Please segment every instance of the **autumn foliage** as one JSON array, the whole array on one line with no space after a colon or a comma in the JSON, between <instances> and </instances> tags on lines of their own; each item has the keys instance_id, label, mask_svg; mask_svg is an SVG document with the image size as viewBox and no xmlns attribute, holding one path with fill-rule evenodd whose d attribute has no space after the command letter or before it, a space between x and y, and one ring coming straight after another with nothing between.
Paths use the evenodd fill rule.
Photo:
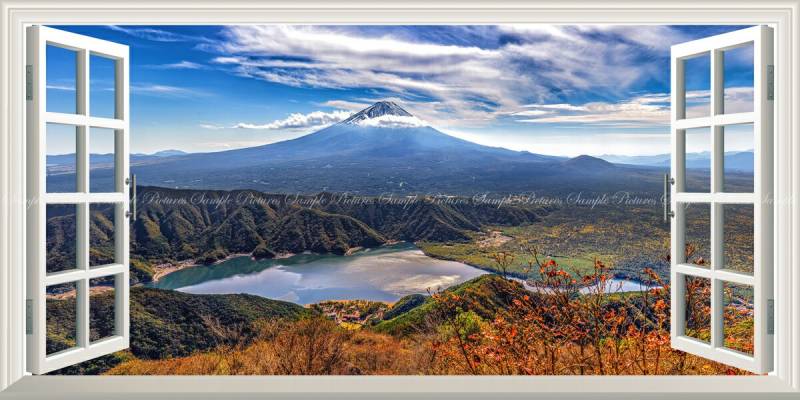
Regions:
<instances>
[{"instance_id":1,"label":"autumn foliage","mask_svg":"<svg viewBox=\"0 0 800 400\"><path fill-rule=\"evenodd\" d=\"M470 375L687 375L740 374L744 372L672 349L670 345L669 287L653 270L645 269L640 278L642 289L638 292L616 293L609 268L597 259L590 273L581 274L568 270L549 258L543 258L534 250L530 250L529 268L538 270L541 279L529 282L525 291L520 281L494 276L490 304L474 293L449 290L432 292L425 318L413 333L392 335L373 331L368 327L356 330L344 328L321 316L292 321L264 321L256 336L234 345L222 344L216 350L187 357L154 361L136 360L127 362L109 372L113 374L216 374L317 375L391 374ZM686 333L701 340L708 339L708 285L698 279L687 281L687 303ZM752 353L752 338L746 334L753 318L740 301L731 301L724 311L725 322L736 328L725 338L727 347ZM741 294L732 289L725 296L741 299ZM498 263L508 262L507 257L497 255Z\"/></svg>"}]
</instances>

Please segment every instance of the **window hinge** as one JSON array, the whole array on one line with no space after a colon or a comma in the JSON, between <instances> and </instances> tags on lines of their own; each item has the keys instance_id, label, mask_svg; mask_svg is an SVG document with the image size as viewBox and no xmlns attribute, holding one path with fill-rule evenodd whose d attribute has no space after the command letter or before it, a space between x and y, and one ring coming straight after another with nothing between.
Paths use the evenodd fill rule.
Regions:
<instances>
[{"instance_id":1,"label":"window hinge","mask_svg":"<svg viewBox=\"0 0 800 400\"><path fill-rule=\"evenodd\" d=\"M33 311L33 301L30 299L26 299L26 334L32 334L33 332L33 315L32 317Z\"/></svg>"},{"instance_id":2,"label":"window hinge","mask_svg":"<svg viewBox=\"0 0 800 400\"><path fill-rule=\"evenodd\" d=\"M774 299L768 299L767 302L767 333L772 335L774 332Z\"/></svg>"},{"instance_id":3,"label":"window hinge","mask_svg":"<svg viewBox=\"0 0 800 400\"><path fill-rule=\"evenodd\" d=\"M33 89L32 76L33 74L32 65L26 65L26 100L33 100Z\"/></svg>"},{"instance_id":4,"label":"window hinge","mask_svg":"<svg viewBox=\"0 0 800 400\"><path fill-rule=\"evenodd\" d=\"M774 100L774 65L767 65L767 100Z\"/></svg>"}]
</instances>

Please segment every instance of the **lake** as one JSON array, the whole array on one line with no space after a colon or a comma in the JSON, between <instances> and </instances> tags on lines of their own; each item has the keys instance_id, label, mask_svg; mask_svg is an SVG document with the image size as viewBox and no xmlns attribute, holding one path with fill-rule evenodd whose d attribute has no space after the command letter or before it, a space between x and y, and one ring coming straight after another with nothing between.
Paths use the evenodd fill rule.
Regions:
<instances>
[{"instance_id":1,"label":"lake","mask_svg":"<svg viewBox=\"0 0 800 400\"><path fill-rule=\"evenodd\" d=\"M610 278L605 283L605 287L603 290L604 293L612 293L633 292L644 291L658 287L660 286L648 286L638 281L620 278ZM604 283L597 283L597 284L581 288L580 293L584 294L597 293L597 288ZM538 292L543 290L520 279L513 278L523 284L525 288L531 291Z\"/></svg>"},{"instance_id":2,"label":"lake","mask_svg":"<svg viewBox=\"0 0 800 400\"><path fill-rule=\"evenodd\" d=\"M388 302L393 302L406 295L444 288L466 281L487 272L458 262L439 260L428 257L412 243L402 243L394 245L363 250L349 256L302 254L282 259L254 260L246 256L229 259L216 265L192 267L171 273L153 285L158 288L172 289L195 294L223 294L246 293L305 305L327 300L363 299Z\"/></svg>"},{"instance_id":3,"label":"lake","mask_svg":"<svg viewBox=\"0 0 800 400\"><path fill-rule=\"evenodd\" d=\"M443 289L481 275L487 272L459 262L440 260L429 257L411 243L401 243L393 245L363 250L349 256L309 254L301 254L281 259L254 260L247 256L233 258L214 265L191 267L168 274L152 285L157 288L172 289L195 294L233 294L244 293L306 305L328 300L360 299L387 302L393 302L406 295ZM641 289L639 282L613 279L608 282L606 292L637 291ZM536 290L527 284L527 288Z\"/></svg>"}]
</instances>

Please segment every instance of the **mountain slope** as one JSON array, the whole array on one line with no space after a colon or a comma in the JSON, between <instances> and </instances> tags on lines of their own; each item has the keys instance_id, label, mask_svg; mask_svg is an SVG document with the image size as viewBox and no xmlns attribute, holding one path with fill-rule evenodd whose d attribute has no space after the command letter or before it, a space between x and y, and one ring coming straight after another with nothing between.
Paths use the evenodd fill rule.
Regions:
<instances>
[{"instance_id":1,"label":"mountain slope","mask_svg":"<svg viewBox=\"0 0 800 400\"><path fill-rule=\"evenodd\" d=\"M276 251L296 253L306 251L310 251L318 253L328 253L343 254L353 247L374 247L386 242L385 238L363 223L349 216L332 214L312 209L299 209L284 218L278 223L268 241Z\"/></svg>"},{"instance_id":2,"label":"mountain slope","mask_svg":"<svg viewBox=\"0 0 800 400\"><path fill-rule=\"evenodd\" d=\"M482 318L492 320L498 312L507 309L515 298L521 298L530 293L518 282L509 280L493 274L485 274L444 290L444 294L453 294L460 297L472 306L470 310ZM406 311L392 316L392 318L382 321L373 327L374 331L396 335L407 335L436 329L438 321L443 316L438 314L444 312L431 297L427 297L421 304L417 304L412 307L406 307Z\"/></svg>"}]
</instances>

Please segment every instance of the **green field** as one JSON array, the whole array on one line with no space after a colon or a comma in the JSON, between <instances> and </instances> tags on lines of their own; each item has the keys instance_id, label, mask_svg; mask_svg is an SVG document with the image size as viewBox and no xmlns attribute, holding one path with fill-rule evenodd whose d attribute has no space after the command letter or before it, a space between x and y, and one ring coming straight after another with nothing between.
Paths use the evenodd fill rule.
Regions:
<instances>
[{"instance_id":1,"label":"green field","mask_svg":"<svg viewBox=\"0 0 800 400\"><path fill-rule=\"evenodd\" d=\"M669 225L660 221L660 209L653 207L636 207L615 205L593 207L565 207L554 211L535 224L516 226L484 226L484 232L498 231L512 239L496 246L482 246L478 244L484 235L475 235L472 241L465 243L438 243L422 242L417 244L427 254L433 257L464 262L480 268L495 271L499 269L494 256L498 253L507 253L512 256L508 270L511 275L521 278L537 278L538 267L528 265L532 260L531 249L536 249L540 261L550 258L577 274L590 272L596 259L613 269L617 275L635 277L646 267L656 270L663 277L667 277L668 267L666 257L669 252Z\"/></svg>"}]
</instances>

